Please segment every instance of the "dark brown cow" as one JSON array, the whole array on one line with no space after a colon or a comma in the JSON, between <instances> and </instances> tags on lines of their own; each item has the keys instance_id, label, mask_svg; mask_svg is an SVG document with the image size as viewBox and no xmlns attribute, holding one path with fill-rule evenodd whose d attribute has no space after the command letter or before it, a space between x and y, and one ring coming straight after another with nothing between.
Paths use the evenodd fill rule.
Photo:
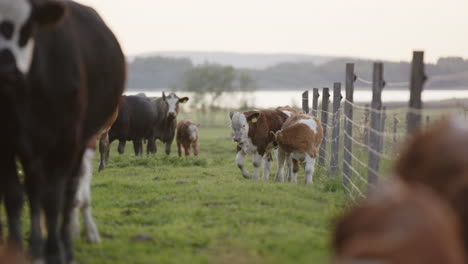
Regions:
<instances>
[{"instance_id":1,"label":"dark brown cow","mask_svg":"<svg viewBox=\"0 0 468 264\"><path fill-rule=\"evenodd\" d=\"M360 205L350 210L338 221L335 232L333 245L335 253L334 264L382 264L386 263L411 264L439 264L443 263L458 264L466 263L466 257L464 252L459 222L454 212L448 204L428 189L423 187L410 187L397 181L387 183Z\"/></svg>"},{"instance_id":2,"label":"dark brown cow","mask_svg":"<svg viewBox=\"0 0 468 264\"><path fill-rule=\"evenodd\" d=\"M465 245L465 251L468 252L468 207L466 204L468 200L468 127L466 121L455 117L445 117L431 125L427 130L422 131L413 137L406 145L396 165L396 172L402 180L411 185L425 185L432 189L444 199L448 201L455 210L461 220Z\"/></svg>"},{"instance_id":3,"label":"dark brown cow","mask_svg":"<svg viewBox=\"0 0 468 264\"><path fill-rule=\"evenodd\" d=\"M273 149L274 137L271 133L280 130L288 115L280 110L251 110L253 111L230 113L231 125L234 133L233 140L238 143L238 151L236 157L237 165L245 178L251 178L251 177L244 167L244 162L246 154L254 154L253 161L254 168L253 179L258 180L259 178L259 170L263 158L265 161L263 173L263 179L268 181L272 162L272 157L271 150Z\"/></svg>"},{"instance_id":4,"label":"dark brown cow","mask_svg":"<svg viewBox=\"0 0 468 264\"><path fill-rule=\"evenodd\" d=\"M10 237L11 242L21 247L20 213L22 206L22 191L18 181L15 157L19 157L25 172L25 185L28 196L31 216L30 251L34 261L43 261L50 264L73 262L73 254L70 219L74 204L82 158L87 144L114 112L124 88L126 70L124 57L119 44L112 33L96 12L92 9L72 1L48 0L2 0L0 4L0 96L2 99L0 117L2 124L8 124L0 135L4 139L0 146L0 185L6 186L5 203L7 208ZM41 230L40 209L45 211L48 234L45 242Z\"/></svg>"},{"instance_id":5,"label":"dark brown cow","mask_svg":"<svg viewBox=\"0 0 468 264\"><path fill-rule=\"evenodd\" d=\"M198 129L201 126L188 120L183 120L178 123L177 128L176 137L176 141L178 149L178 154L180 158L182 155L182 149L184 150L185 156L189 156L191 149L193 149L194 155L197 156L199 152Z\"/></svg>"}]
</instances>

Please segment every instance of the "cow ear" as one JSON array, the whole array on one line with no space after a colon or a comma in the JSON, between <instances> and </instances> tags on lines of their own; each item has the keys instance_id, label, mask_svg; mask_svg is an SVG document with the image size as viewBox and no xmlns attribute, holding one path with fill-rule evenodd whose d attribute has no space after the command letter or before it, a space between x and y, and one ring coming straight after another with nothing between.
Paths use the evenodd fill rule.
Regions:
<instances>
[{"instance_id":1,"label":"cow ear","mask_svg":"<svg viewBox=\"0 0 468 264\"><path fill-rule=\"evenodd\" d=\"M252 123L256 123L257 122L260 115L260 112L252 112L254 113L250 113L247 117L246 115L246 118L248 122L251 121Z\"/></svg>"},{"instance_id":2,"label":"cow ear","mask_svg":"<svg viewBox=\"0 0 468 264\"><path fill-rule=\"evenodd\" d=\"M232 121L232 118L234 114L234 112L230 112L229 115L229 116Z\"/></svg>"},{"instance_id":3,"label":"cow ear","mask_svg":"<svg viewBox=\"0 0 468 264\"><path fill-rule=\"evenodd\" d=\"M200 128L201 124L199 123L196 124L197 128Z\"/></svg>"},{"instance_id":4,"label":"cow ear","mask_svg":"<svg viewBox=\"0 0 468 264\"><path fill-rule=\"evenodd\" d=\"M187 97L182 97L184 98L179 98L179 103L185 103L190 99Z\"/></svg>"},{"instance_id":5,"label":"cow ear","mask_svg":"<svg viewBox=\"0 0 468 264\"><path fill-rule=\"evenodd\" d=\"M53 26L59 23L65 15L66 11L65 3L59 1L53 0L47 0L45 1L41 1L38 3L36 2L33 15L35 20L39 25L44 26Z\"/></svg>"},{"instance_id":6,"label":"cow ear","mask_svg":"<svg viewBox=\"0 0 468 264\"><path fill-rule=\"evenodd\" d=\"M165 102L166 100L166 98L164 90L162 93L162 97Z\"/></svg>"}]
</instances>

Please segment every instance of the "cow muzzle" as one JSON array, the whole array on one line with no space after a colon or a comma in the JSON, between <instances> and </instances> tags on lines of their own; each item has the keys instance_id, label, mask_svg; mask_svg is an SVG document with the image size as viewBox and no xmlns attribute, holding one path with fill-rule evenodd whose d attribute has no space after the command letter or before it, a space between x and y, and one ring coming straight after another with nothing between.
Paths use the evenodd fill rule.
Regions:
<instances>
[{"instance_id":1,"label":"cow muzzle","mask_svg":"<svg viewBox=\"0 0 468 264\"><path fill-rule=\"evenodd\" d=\"M239 143L241 142L241 138L239 137L233 137L233 141Z\"/></svg>"},{"instance_id":2,"label":"cow muzzle","mask_svg":"<svg viewBox=\"0 0 468 264\"><path fill-rule=\"evenodd\" d=\"M14 82L18 80L19 80L20 75L19 71L16 66L16 62L14 57L11 51L7 49L4 49L0 51L0 81L3 82Z\"/></svg>"},{"instance_id":3,"label":"cow muzzle","mask_svg":"<svg viewBox=\"0 0 468 264\"><path fill-rule=\"evenodd\" d=\"M169 119L174 119L176 117L176 113L174 112L168 112L168 115L167 115Z\"/></svg>"}]
</instances>

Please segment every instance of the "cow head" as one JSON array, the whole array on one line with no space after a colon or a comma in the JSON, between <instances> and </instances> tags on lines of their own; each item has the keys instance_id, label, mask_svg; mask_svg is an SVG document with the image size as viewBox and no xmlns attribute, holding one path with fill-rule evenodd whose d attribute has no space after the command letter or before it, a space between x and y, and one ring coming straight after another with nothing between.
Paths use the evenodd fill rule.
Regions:
<instances>
[{"instance_id":1,"label":"cow head","mask_svg":"<svg viewBox=\"0 0 468 264\"><path fill-rule=\"evenodd\" d=\"M34 44L34 36L36 31L48 27L54 26L61 20L65 13L65 7L64 3L54 0L0 0L0 79L1 83L18 81L29 72L33 58Z\"/></svg>"},{"instance_id":2,"label":"cow head","mask_svg":"<svg viewBox=\"0 0 468 264\"><path fill-rule=\"evenodd\" d=\"M230 116L231 120L231 124L233 131L233 140L236 142L241 143L246 141L248 137L249 129L249 122L252 123L256 123L259 116L260 116L260 112L258 111L248 111L250 112L241 113L237 112L233 113L231 111Z\"/></svg>"},{"instance_id":3,"label":"cow head","mask_svg":"<svg viewBox=\"0 0 468 264\"><path fill-rule=\"evenodd\" d=\"M175 119L178 113L179 109L179 103L185 103L190 99L187 97L180 98L174 93L170 93L167 97L164 92L163 92L162 96L163 100L167 105L167 110L168 108L167 114L167 118L170 119Z\"/></svg>"},{"instance_id":4,"label":"cow head","mask_svg":"<svg viewBox=\"0 0 468 264\"><path fill-rule=\"evenodd\" d=\"M188 128L190 141L195 141L197 139L198 129L200 126L200 124L190 124Z\"/></svg>"}]
</instances>

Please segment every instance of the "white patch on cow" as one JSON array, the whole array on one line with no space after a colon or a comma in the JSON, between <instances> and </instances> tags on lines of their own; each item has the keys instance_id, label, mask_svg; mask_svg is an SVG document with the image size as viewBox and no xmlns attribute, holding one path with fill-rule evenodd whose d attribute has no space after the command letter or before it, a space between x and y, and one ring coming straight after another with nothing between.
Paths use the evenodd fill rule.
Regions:
<instances>
[{"instance_id":1,"label":"white patch on cow","mask_svg":"<svg viewBox=\"0 0 468 264\"><path fill-rule=\"evenodd\" d=\"M190 138L192 141L196 139L197 135L197 126L194 124L192 124L188 126L188 129Z\"/></svg>"},{"instance_id":2,"label":"white patch on cow","mask_svg":"<svg viewBox=\"0 0 468 264\"><path fill-rule=\"evenodd\" d=\"M297 122L300 123L307 125L314 133L317 133L317 125L316 121L312 118L307 118L309 119L302 119Z\"/></svg>"},{"instance_id":3,"label":"white patch on cow","mask_svg":"<svg viewBox=\"0 0 468 264\"><path fill-rule=\"evenodd\" d=\"M168 104L168 114L177 114L176 111L177 105L179 102L179 98L178 98L174 95L172 94L168 96L167 95L166 100Z\"/></svg>"},{"instance_id":4,"label":"white patch on cow","mask_svg":"<svg viewBox=\"0 0 468 264\"><path fill-rule=\"evenodd\" d=\"M237 112L233 114L231 121L231 126L233 130L234 135L233 137L234 141L236 138L240 144L244 145L249 140L248 135L249 130L249 126L246 117L243 113L242 113ZM252 144L251 140L250 139L250 144Z\"/></svg>"},{"instance_id":5,"label":"white patch on cow","mask_svg":"<svg viewBox=\"0 0 468 264\"><path fill-rule=\"evenodd\" d=\"M291 117L293 114L291 111L283 110L281 111L289 117Z\"/></svg>"},{"instance_id":6,"label":"white patch on cow","mask_svg":"<svg viewBox=\"0 0 468 264\"><path fill-rule=\"evenodd\" d=\"M6 49L11 51L15 59L17 68L24 74L28 73L33 59L34 42L31 37L23 48L19 46L20 32L22 27L28 20L32 12L32 5L26 0L2 0L0 3L0 23L7 22L11 22L14 26L13 34L11 39L7 39L2 35L0 35L0 51Z\"/></svg>"}]
</instances>

